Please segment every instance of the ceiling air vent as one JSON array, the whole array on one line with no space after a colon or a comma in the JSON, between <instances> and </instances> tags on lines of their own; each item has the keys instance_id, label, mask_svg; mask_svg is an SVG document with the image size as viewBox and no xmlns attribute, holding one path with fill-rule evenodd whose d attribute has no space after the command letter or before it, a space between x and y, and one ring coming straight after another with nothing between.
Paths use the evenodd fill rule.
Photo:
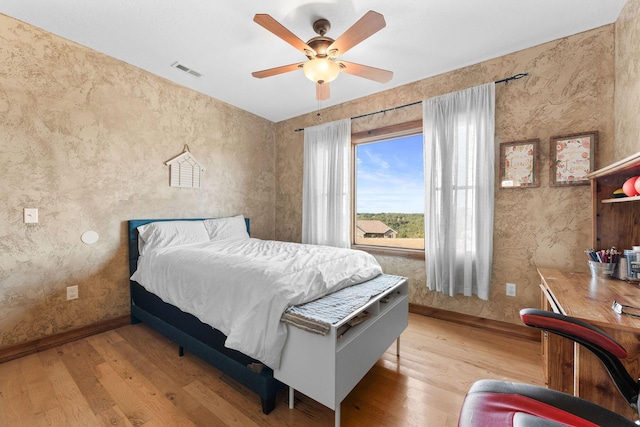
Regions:
<instances>
[{"instance_id":1,"label":"ceiling air vent","mask_svg":"<svg viewBox=\"0 0 640 427\"><path fill-rule=\"evenodd\" d=\"M201 77L203 75L202 74L181 64L177 62L174 62L171 66L178 69L183 71L193 76L197 77Z\"/></svg>"}]
</instances>

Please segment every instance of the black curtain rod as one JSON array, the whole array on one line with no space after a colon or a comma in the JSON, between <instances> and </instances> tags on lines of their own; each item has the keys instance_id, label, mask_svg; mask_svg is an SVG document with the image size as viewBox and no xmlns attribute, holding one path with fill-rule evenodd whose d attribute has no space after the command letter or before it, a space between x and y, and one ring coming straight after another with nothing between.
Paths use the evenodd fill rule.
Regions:
<instances>
[{"instance_id":1,"label":"black curtain rod","mask_svg":"<svg viewBox=\"0 0 640 427\"><path fill-rule=\"evenodd\" d=\"M520 79L524 77L528 76L528 73L520 73L513 76L500 80L493 82L496 84L501 83L505 83L505 85L508 85L509 82L515 80Z\"/></svg>"},{"instance_id":2,"label":"black curtain rod","mask_svg":"<svg viewBox=\"0 0 640 427\"><path fill-rule=\"evenodd\" d=\"M395 107L374 112L364 114L357 116L349 118L353 120L369 116L396 110L415 105L422 103L422 101L418 101L416 102L410 103ZM520 73L510 77L493 82L496 84L503 83L506 85L511 81L520 79L528 75L528 73ZM304 128L295 129L295 132L299 132L304 130Z\"/></svg>"}]
</instances>

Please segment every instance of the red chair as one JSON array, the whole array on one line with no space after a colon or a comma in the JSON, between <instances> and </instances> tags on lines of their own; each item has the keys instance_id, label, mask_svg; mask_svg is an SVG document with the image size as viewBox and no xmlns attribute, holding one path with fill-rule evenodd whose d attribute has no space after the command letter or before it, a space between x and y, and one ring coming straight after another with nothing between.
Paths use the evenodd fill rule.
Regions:
<instances>
[{"instance_id":1,"label":"red chair","mask_svg":"<svg viewBox=\"0 0 640 427\"><path fill-rule=\"evenodd\" d=\"M531 385L492 380L482 380L473 384L464 400L459 420L459 427L540 427L563 426L596 426L613 427L638 426L635 422L591 402L558 391ZM543 310L529 308L521 310L520 315L523 322L528 326L540 329L563 336L580 344L592 352L601 360L619 391L632 408L638 411L639 382L631 377L619 360L627 357L627 351L610 336L599 329L577 319Z\"/></svg>"}]
</instances>

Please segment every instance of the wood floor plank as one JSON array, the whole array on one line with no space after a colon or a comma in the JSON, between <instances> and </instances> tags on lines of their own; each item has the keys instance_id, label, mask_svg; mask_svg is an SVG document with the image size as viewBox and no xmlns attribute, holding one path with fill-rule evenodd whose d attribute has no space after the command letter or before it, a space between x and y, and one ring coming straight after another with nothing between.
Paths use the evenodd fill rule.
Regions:
<instances>
[{"instance_id":1,"label":"wood floor plank","mask_svg":"<svg viewBox=\"0 0 640 427\"><path fill-rule=\"evenodd\" d=\"M132 389L108 363L104 362L96 367L99 373L99 380L115 402L117 406L133 426L140 426L153 419L154 415L138 397L136 392Z\"/></svg>"},{"instance_id":2,"label":"wood floor plank","mask_svg":"<svg viewBox=\"0 0 640 427\"><path fill-rule=\"evenodd\" d=\"M205 386L199 381L194 381L183 388L204 406L207 407L212 414L216 414L216 419L219 420L219 425L235 427L244 427L257 426L240 409L235 407L220 397L209 388Z\"/></svg>"},{"instance_id":3,"label":"wood floor plank","mask_svg":"<svg viewBox=\"0 0 640 427\"><path fill-rule=\"evenodd\" d=\"M183 409L175 406L155 385L152 380L147 378L122 354L111 343L120 341L103 340L102 334L88 339L91 344L105 359L105 363L100 365L102 373L108 374L108 385L113 392L114 387L120 387L125 395L138 403L137 408L144 409L141 413L152 415L145 421L150 421L156 418L170 422L174 426L194 426ZM117 403L122 407L122 402Z\"/></svg>"},{"instance_id":4,"label":"wood floor plank","mask_svg":"<svg viewBox=\"0 0 640 427\"><path fill-rule=\"evenodd\" d=\"M132 427L134 426L118 406L113 407L108 409L97 414L99 419L104 426Z\"/></svg>"},{"instance_id":5,"label":"wood floor plank","mask_svg":"<svg viewBox=\"0 0 640 427\"><path fill-rule=\"evenodd\" d=\"M182 388L186 383L179 370L177 375L170 375L171 370L166 370L166 362L157 364L151 361L144 353L139 351L135 348L125 339L113 344L113 346L120 355L128 360L144 378L150 380L167 399L175 406L181 409L188 418L197 425L208 421L213 415L196 399Z\"/></svg>"},{"instance_id":6,"label":"wood floor plank","mask_svg":"<svg viewBox=\"0 0 640 427\"><path fill-rule=\"evenodd\" d=\"M94 414L98 414L107 411L115 405L108 392L104 389L97 376L96 366L105 362L102 357L89 343L86 339L82 339L65 346L64 350L60 356L63 362L79 388L81 390Z\"/></svg>"},{"instance_id":7,"label":"wood floor plank","mask_svg":"<svg viewBox=\"0 0 640 427\"><path fill-rule=\"evenodd\" d=\"M429 414L427 419L444 419L448 413L457 413L462 402L462 396L453 391L426 384L419 380L410 379L402 384L392 376L387 376L380 371L385 369L376 366L356 387L348 397L344 400L342 405L343 417L349 420L351 416L357 417L360 423L364 417L370 418L379 425L420 425L425 418L425 414Z\"/></svg>"},{"instance_id":8,"label":"wood floor plank","mask_svg":"<svg viewBox=\"0 0 640 427\"><path fill-rule=\"evenodd\" d=\"M30 425L35 425L35 415L26 388L23 388L23 384L20 373L21 360L17 359L4 363L0 365L0 395L2 398L2 413L0 417L3 421L3 425L9 426Z\"/></svg>"},{"instance_id":9,"label":"wood floor plank","mask_svg":"<svg viewBox=\"0 0 640 427\"><path fill-rule=\"evenodd\" d=\"M58 407L59 407L68 425L98 426L99 423L88 404L86 399L63 363L56 349L52 349L37 354L37 357L41 360L43 368L54 389Z\"/></svg>"},{"instance_id":10,"label":"wood floor plank","mask_svg":"<svg viewBox=\"0 0 640 427\"><path fill-rule=\"evenodd\" d=\"M66 425L67 421L65 415L60 407L56 406L56 407L50 409L40 415L38 420L38 424L44 427L57 426L61 426Z\"/></svg>"},{"instance_id":11,"label":"wood floor plank","mask_svg":"<svg viewBox=\"0 0 640 427\"><path fill-rule=\"evenodd\" d=\"M334 425L334 412L296 391L294 410L289 409L287 389L276 395L276 408L268 415L263 415L257 395L231 380L218 370L189 352L178 358L177 346L144 324L135 324L92 336L0 365L0 426L114 426L118 427L235 426L273 427L280 426L313 427ZM487 377L543 385L539 343L489 332L471 326L410 314L409 326L402 336L401 355L396 357L394 344L380 359L341 404L341 425L376 427L420 426L456 427L459 410L467 390L477 380Z\"/></svg>"},{"instance_id":12,"label":"wood floor plank","mask_svg":"<svg viewBox=\"0 0 640 427\"><path fill-rule=\"evenodd\" d=\"M25 357L20 359L20 375L22 379L23 385L26 389L28 394L32 409L37 416L43 414L47 411L56 407L55 396L55 392L51 383L48 379L42 365L37 357Z\"/></svg>"},{"instance_id":13,"label":"wood floor plank","mask_svg":"<svg viewBox=\"0 0 640 427\"><path fill-rule=\"evenodd\" d=\"M278 424L280 417L279 412L274 411L267 417L262 414L259 397L248 389L235 381L193 354L187 352L184 356L180 358L185 370L193 381L199 381L209 388L220 398L230 403L231 405L244 408L245 415L250 418L252 422L259 426L282 425L284 424ZM277 402L276 409L286 406L286 391L284 390L277 397Z\"/></svg>"}]
</instances>

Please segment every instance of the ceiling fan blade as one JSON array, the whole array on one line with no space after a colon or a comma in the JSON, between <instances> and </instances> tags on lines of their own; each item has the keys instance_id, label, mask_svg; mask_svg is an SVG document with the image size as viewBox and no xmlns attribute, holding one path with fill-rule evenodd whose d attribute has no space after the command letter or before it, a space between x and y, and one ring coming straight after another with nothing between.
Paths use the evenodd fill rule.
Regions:
<instances>
[{"instance_id":1,"label":"ceiling fan blade","mask_svg":"<svg viewBox=\"0 0 640 427\"><path fill-rule=\"evenodd\" d=\"M382 69L344 61L338 61L342 72L371 80L382 83L386 83L391 80L393 76L393 72Z\"/></svg>"},{"instance_id":2,"label":"ceiling fan blade","mask_svg":"<svg viewBox=\"0 0 640 427\"><path fill-rule=\"evenodd\" d=\"M326 83L316 83L316 98L319 102L320 101L326 100L330 98L330 88L329 83L325 82Z\"/></svg>"},{"instance_id":3,"label":"ceiling fan blade","mask_svg":"<svg viewBox=\"0 0 640 427\"><path fill-rule=\"evenodd\" d=\"M254 21L260 25L297 49L307 56L315 57L317 52L313 49L289 30L269 15L267 14L256 14L254 17Z\"/></svg>"},{"instance_id":4,"label":"ceiling fan blade","mask_svg":"<svg viewBox=\"0 0 640 427\"><path fill-rule=\"evenodd\" d=\"M251 76L258 78L263 78L285 73L297 70L302 67L302 63L294 63L296 64L291 64L264 70L253 72Z\"/></svg>"},{"instance_id":5,"label":"ceiling fan blade","mask_svg":"<svg viewBox=\"0 0 640 427\"><path fill-rule=\"evenodd\" d=\"M328 47L326 52L338 51L329 55L335 57L343 54L356 45L377 32L386 26L386 23L382 15L374 11L369 11Z\"/></svg>"}]
</instances>

